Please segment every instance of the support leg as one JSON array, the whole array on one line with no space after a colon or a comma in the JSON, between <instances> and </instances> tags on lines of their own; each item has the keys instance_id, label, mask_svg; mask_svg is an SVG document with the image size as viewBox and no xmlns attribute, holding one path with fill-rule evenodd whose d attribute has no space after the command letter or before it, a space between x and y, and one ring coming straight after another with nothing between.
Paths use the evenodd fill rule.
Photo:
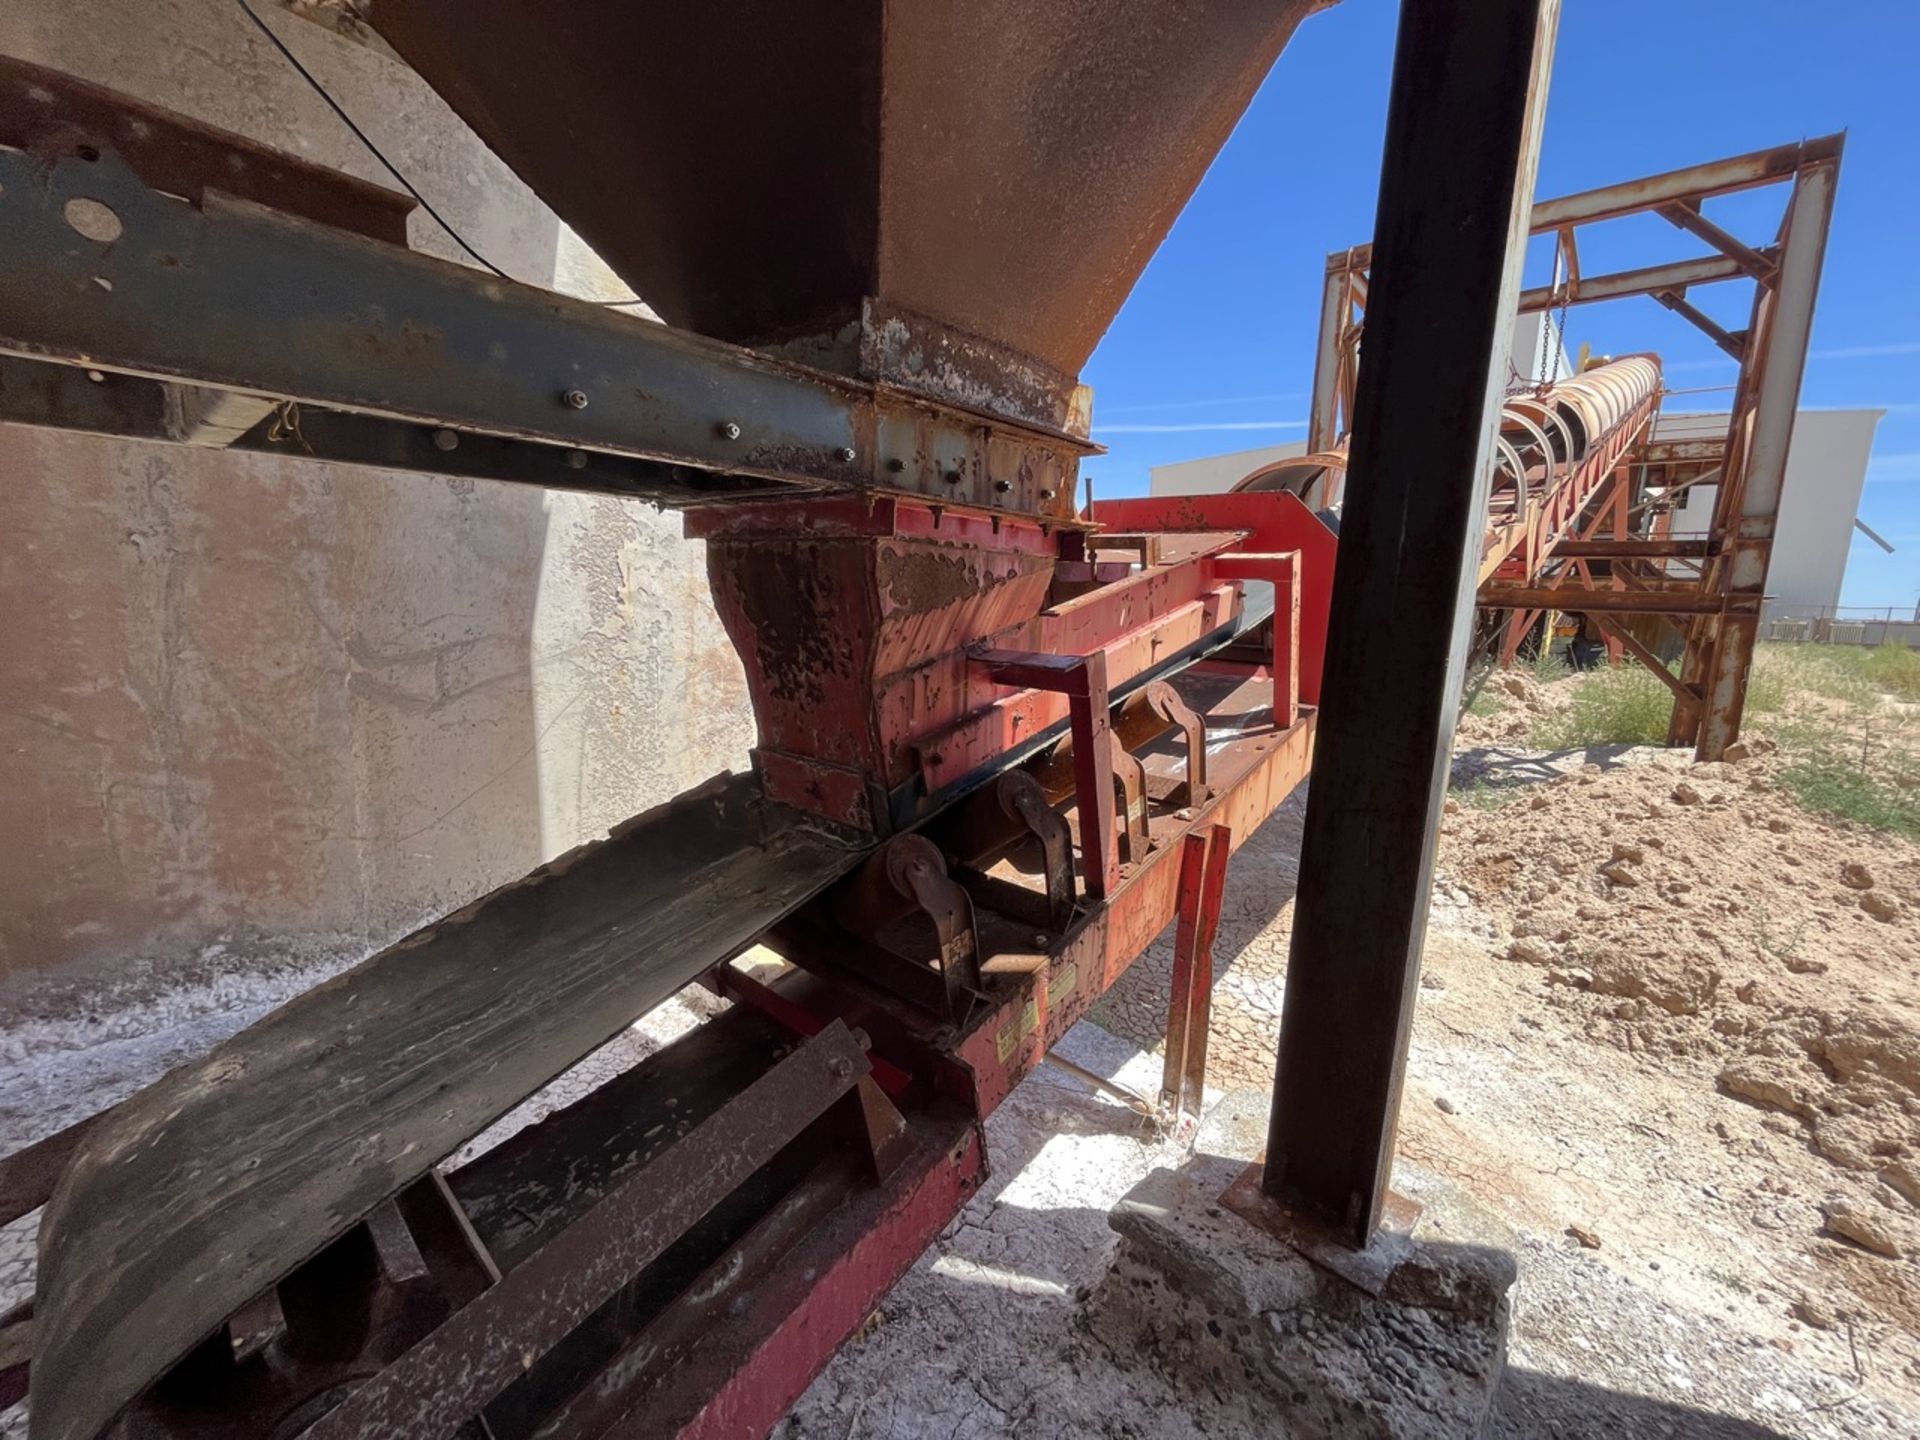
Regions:
<instances>
[{"instance_id":1,"label":"support leg","mask_svg":"<svg viewBox=\"0 0 1920 1440\"><path fill-rule=\"evenodd\" d=\"M1502 400L1559 0L1420 0L1402 6L1377 221L1367 335L1356 395L1348 508L1344 513L1263 1188L1329 1218L1359 1246L1377 1227L1389 1175L1440 809L1466 653L1494 430Z\"/></svg>"}]
</instances>

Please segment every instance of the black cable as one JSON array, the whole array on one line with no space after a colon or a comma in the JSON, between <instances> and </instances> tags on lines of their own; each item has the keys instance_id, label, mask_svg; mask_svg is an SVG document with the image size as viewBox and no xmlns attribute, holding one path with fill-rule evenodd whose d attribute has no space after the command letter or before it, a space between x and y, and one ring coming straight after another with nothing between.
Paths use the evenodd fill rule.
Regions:
<instances>
[{"instance_id":1,"label":"black cable","mask_svg":"<svg viewBox=\"0 0 1920 1440\"><path fill-rule=\"evenodd\" d=\"M503 279L513 281L513 277L478 252L439 212L396 166L388 158L280 38L251 7L247 0L235 0L240 9L369 152L452 240L478 264ZM629 300L608 300L591 302L608 306L626 306L644 303L638 298Z\"/></svg>"}]
</instances>

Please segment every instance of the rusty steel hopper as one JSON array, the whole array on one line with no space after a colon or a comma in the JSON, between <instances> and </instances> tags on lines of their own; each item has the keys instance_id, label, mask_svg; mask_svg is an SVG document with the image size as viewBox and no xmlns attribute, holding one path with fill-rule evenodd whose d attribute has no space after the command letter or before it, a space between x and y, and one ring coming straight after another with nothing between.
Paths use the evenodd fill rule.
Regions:
<instances>
[{"instance_id":1,"label":"rusty steel hopper","mask_svg":"<svg viewBox=\"0 0 1920 1440\"><path fill-rule=\"evenodd\" d=\"M1331 0L841 0L824 5L777 0L578 0L562 7L535 0L371 0L365 16L510 166L670 324L1019 419L1065 428L1073 418L1072 382L1299 21Z\"/></svg>"}]
</instances>

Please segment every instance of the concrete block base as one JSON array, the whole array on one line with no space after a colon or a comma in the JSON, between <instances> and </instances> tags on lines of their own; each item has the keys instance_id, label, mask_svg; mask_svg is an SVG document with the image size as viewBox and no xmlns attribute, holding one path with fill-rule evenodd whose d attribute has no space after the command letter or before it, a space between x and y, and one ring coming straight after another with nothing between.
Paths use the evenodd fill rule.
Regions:
<instances>
[{"instance_id":1,"label":"concrete block base","mask_svg":"<svg viewBox=\"0 0 1920 1440\"><path fill-rule=\"evenodd\" d=\"M1476 1435L1487 1420L1504 1368L1514 1261L1505 1247L1455 1237L1489 1238L1461 1218L1457 1198L1423 1187L1422 1203L1438 1209L1437 1224L1415 1227L1377 1298L1316 1264L1225 1207L1219 1198L1245 1167L1248 1158L1198 1154L1178 1169L1155 1169L1109 1213L1121 1243L1110 1271L1086 1299L1086 1317L1092 1333L1114 1353L1142 1357L1178 1385L1205 1397L1223 1432L1292 1437L1419 1437Z\"/></svg>"}]
</instances>

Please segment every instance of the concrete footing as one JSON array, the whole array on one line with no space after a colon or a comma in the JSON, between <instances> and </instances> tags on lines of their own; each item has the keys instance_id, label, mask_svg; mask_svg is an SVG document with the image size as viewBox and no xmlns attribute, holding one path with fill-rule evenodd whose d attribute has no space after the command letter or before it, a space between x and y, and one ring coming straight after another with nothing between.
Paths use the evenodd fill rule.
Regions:
<instances>
[{"instance_id":1,"label":"concrete footing","mask_svg":"<svg viewBox=\"0 0 1920 1440\"><path fill-rule=\"evenodd\" d=\"M1255 1108L1264 1116L1264 1095L1229 1095L1197 1139L1195 1152L1181 1168L1154 1170L1111 1211L1110 1224L1122 1241L1108 1275L1087 1297L1086 1317L1092 1333L1110 1349L1147 1359L1178 1385L1195 1387L1233 1411L1243 1411L1246 1433L1290 1437L1418 1437L1475 1435L1487 1420L1504 1369L1511 1286L1517 1273L1503 1229L1448 1187L1420 1175L1395 1175L1424 1208L1411 1236L1401 1238L1377 1296L1322 1267L1221 1204L1221 1195L1245 1169L1252 1156L1208 1154L1210 1148L1245 1149Z\"/></svg>"}]
</instances>

